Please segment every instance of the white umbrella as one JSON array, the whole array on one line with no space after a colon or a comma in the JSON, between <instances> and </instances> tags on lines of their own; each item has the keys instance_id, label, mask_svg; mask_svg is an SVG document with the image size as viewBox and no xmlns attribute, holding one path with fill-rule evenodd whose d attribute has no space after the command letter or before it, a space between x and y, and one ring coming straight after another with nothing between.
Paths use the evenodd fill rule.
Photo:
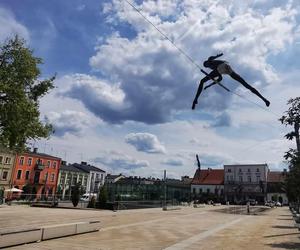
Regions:
<instances>
[{"instance_id":1,"label":"white umbrella","mask_svg":"<svg viewBox=\"0 0 300 250\"><path fill-rule=\"evenodd\" d=\"M23 190L15 188L10 188L12 189L6 189L5 192L25 192Z\"/></svg>"}]
</instances>

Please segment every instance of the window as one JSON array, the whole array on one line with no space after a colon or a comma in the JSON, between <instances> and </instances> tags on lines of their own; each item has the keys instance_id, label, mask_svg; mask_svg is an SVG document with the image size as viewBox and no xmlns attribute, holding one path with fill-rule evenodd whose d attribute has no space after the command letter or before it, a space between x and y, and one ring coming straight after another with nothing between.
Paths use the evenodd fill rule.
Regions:
<instances>
[{"instance_id":1,"label":"window","mask_svg":"<svg viewBox=\"0 0 300 250\"><path fill-rule=\"evenodd\" d=\"M199 191L200 194L202 194L202 188L200 188Z\"/></svg>"},{"instance_id":2,"label":"window","mask_svg":"<svg viewBox=\"0 0 300 250\"><path fill-rule=\"evenodd\" d=\"M50 169L51 165L51 161L49 159L47 162L47 167L49 167Z\"/></svg>"},{"instance_id":3,"label":"window","mask_svg":"<svg viewBox=\"0 0 300 250\"><path fill-rule=\"evenodd\" d=\"M241 176L239 176L239 181L242 182L243 182L243 177Z\"/></svg>"},{"instance_id":4,"label":"window","mask_svg":"<svg viewBox=\"0 0 300 250\"><path fill-rule=\"evenodd\" d=\"M233 181L233 176L230 176L230 181Z\"/></svg>"},{"instance_id":5,"label":"window","mask_svg":"<svg viewBox=\"0 0 300 250\"><path fill-rule=\"evenodd\" d=\"M48 179L48 174L47 172L44 176L44 179L46 183Z\"/></svg>"},{"instance_id":6,"label":"window","mask_svg":"<svg viewBox=\"0 0 300 250\"><path fill-rule=\"evenodd\" d=\"M56 161L54 161L53 164L53 168L55 169L57 165Z\"/></svg>"},{"instance_id":7,"label":"window","mask_svg":"<svg viewBox=\"0 0 300 250\"><path fill-rule=\"evenodd\" d=\"M231 169L228 169L227 172L231 173Z\"/></svg>"},{"instance_id":8,"label":"window","mask_svg":"<svg viewBox=\"0 0 300 250\"><path fill-rule=\"evenodd\" d=\"M17 179L21 179L22 171L23 170L18 170L17 175Z\"/></svg>"},{"instance_id":9,"label":"window","mask_svg":"<svg viewBox=\"0 0 300 250\"><path fill-rule=\"evenodd\" d=\"M207 193L210 193L210 189L208 187L207 189Z\"/></svg>"},{"instance_id":10,"label":"window","mask_svg":"<svg viewBox=\"0 0 300 250\"><path fill-rule=\"evenodd\" d=\"M52 172L50 180L52 182L54 182L55 176L54 172L53 174Z\"/></svg>"},{"instance_id":11,"label":"window","mask_svg":"<svg viewBox=\"0 0 300 250\"><path fill-rule=\"evenodd\" d=\"M250 168L248 168L248 172L251 172Z\"/></svg>"},{"instance_id":12,"label":"window","mask_svg":"<svg viewBox=\"0 0 300 250\"><path fill-rule=\"evenodd\" d=\"M3 156L0 156L0 164L4 163L3 162Z\"/></svg>"},{"instance_id":13,"label":"window","mask_svg":"<svg viewBox=\"0 0 300 250\"><path fill-rule=\"evenodd\" d=\"M11 158L10 157L6 157L5 162L5 164L10 164L11 162Z\"/></svg>"},{"instance_id":14,"label":"window","mask_svg":"<svg viewBox=\"0 0 300 250\"><path fill-rule=\"evenodd\" d=\"M196 192L196 188L193 188L193 194L197 193Z\"/></svg>"},{"instance_id":15,"label":"window","mask_svg":"<svg viewBox=\"0 0 300 250\"><path fill-rule=\"evenodd\" d=\"M8 172L9 171L3 171L2 178L3 180L7 180Z\"/></svg>"},{"instance_id":16,"label":"window","mask_svg":"<svg viewBox=\"0 0 300 250\"><path fill-rule=\"evenodd\" d=\"M20 157L19 161L19 165L24 165L24 157Z\"/></svg>"},{"instance_id":17,"label":"window","mask_svg":"<svg viewBox=\"0 0 300 250\"><path fill-rule=\"evenodd\" d=\"M261 177L257 176L257 182L260 182L260 178Z\"/></svg>"},{"instance_id":18,"label":"window","mask_svg":"<svg viewBox=\"0 0 300 250\"><path fill-rule=\"evenodd\" d=\"M29 179L30 171L26 171L25 175L25 179L28 180Z\"/></svg>"},{"instance_id":19,"label":"window","mask_svg":"<svg viewBox=\"0 0 300 250\"><path fill-rule=\"evenodd\" d=\"M227 181L229 181L229 176L227 176Z\"/></svg>"},{"instance_id":20,"label":"window","mask_svg":"<svg viewBox=\"0 0 300 250\"><path fill-rule=\"evenodd\" d=\"M32 164L32 158L28 158L28 163L27 161L28 166L31 166Z\"/></svg>"},{"instance_id":21,"label":"window","mask_svg":"<svg viewBox=\"0 0 300 250\"><path fill-rule=\"evenodd\" d=\"M239 173L243 172L242 171L242 169L239 169Z\"/></svg>"},{"instance_id":22,"label":"window","mask_svg":"<svg viewBox=\"0 0 300 250\"><path fill-rule=\"evenodd\" d=\"M251 176L248 176L248 182L251 183Z\"/></svg>"},{"instance_id":23,"label":"window","mask_svg":"<svg viewBox=\"0 0 300 250\"><path fill-rule=\"evenodd\" d=\"M259 168L257 168L256 172L260 172Z\"/></svg>"}]
</instances>

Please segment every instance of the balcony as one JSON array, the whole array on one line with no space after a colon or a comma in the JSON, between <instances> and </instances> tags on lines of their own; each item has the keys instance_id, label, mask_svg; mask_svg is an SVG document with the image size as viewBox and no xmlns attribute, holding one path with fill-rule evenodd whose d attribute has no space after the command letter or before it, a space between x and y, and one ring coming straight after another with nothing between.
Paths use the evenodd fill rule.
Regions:
<instances>
[{"instance_id":1,"label":"balcony","mask_svg":"<svg viewBox=\"0 0 300 250\"><path fill-rule=\"evenodd\" d=\"M44 165L40 163L36 163L34 167L35 170L39 170L40 171L44 170L45 166Z\"/></svg>"}]
</instances>

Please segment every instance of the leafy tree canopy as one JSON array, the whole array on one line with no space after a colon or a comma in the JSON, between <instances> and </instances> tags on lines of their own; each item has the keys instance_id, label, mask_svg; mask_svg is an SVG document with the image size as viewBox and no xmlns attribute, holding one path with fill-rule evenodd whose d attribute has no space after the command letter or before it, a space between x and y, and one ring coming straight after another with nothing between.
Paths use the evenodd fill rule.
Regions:
<instances>
[{"instance_id":1,"label":"leafy tree canopy","mask_svg":"<svg viewBox=\"0 0 300 250\"><path fill-rule=\"evenodd\" d=\"M38 65L42 64L42 59L34 56L32 50L26 46L25 41L17 36L8 40L0 45L0 144L14 150L25 150L26 142L30 139L34 139L47 138L52 131L52 125L45 123L40 122L39 99L48 93L54 87L53 82L55 77L43 80L40 79L41 72Z\"/></svg>"}]
</instances>

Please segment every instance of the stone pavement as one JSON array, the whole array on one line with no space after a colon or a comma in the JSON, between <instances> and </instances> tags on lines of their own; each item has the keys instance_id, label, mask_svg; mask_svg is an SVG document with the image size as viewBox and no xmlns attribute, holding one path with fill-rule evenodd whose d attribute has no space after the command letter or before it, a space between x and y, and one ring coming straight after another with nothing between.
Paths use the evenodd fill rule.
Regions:
<instances>
[{"instance_id":1,"label":"stone pavement","mask_svg":"<svg viewBox=\"0 0 300 250\"><path fill-rule=\"evenodd\" d=\"M9 208L0 208L0 230L9 229L16 227L21 227L90 220L101 220L103 228L98 232L74 236L14 247L10 249L132 249L166 249L170 250L189 249L241 249L245 250L262 249L300 249L300 241L298 229L294 228L292 217L287 207L270 209L258 215L244 215L232 214L216 211L226 206L218 207L207 206L203 208L184 208L180 210L166 211L159 209L151 209L129 210L115 212L99 210L81 210L38 208L32 208L24 206L13 206Z\"/></svg>"}]
</instances>

